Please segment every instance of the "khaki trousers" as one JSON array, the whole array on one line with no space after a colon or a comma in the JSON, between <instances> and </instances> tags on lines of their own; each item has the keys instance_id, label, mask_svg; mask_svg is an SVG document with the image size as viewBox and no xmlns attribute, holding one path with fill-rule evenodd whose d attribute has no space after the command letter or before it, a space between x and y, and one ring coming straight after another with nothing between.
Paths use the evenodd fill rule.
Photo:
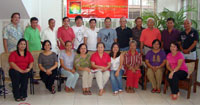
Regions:
<instances>
[{"instance_id":1,"label":"khaki trousers","mask_svg":"<svg viewBox=\"0 0 200 105\"><path fill-rule=\"evenodd\" d=\"M156 89L160 89L162 81L163 74L164 68L158 69L155 73L152 69L148 68L147 75L148 78L151 83L153 88Z\"/></svg>"},{"instance_id":2,"label":"khaki trousers","mask_svg":"<svg viewBox=\"0 0 200 105\"><path fill-rule=\"evenodd\" d=\"M82 75L82 87L84 88L88 88L92 87L92 82L94 75L93 73L90 73L86 71L81 71Z\"/></svg>"}]
</instances>

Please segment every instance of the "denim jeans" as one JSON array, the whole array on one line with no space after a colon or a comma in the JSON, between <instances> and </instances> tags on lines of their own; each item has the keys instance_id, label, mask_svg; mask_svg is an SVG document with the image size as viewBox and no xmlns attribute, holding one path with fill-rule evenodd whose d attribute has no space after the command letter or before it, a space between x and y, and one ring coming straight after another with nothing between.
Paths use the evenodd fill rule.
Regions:
<instances>
[{"instance_id":1,"label":"denim jeans","mask_svg":"<svg viewBox=\"0 0 200 105\"><path fill-rule=\"evenodd\" d=\"M111 70L110 74L110 78L112 86L112 90L113 92L121 90L123 90L122 83L123 85L122 80L122 76L124 72L123 70L120 70L119 75L117 78L115 75L116 71L112 70Z\"/></svg>"},{"instance_id":2,"label":"denim jeans","mask_svg":"<svg viewBox=\"0 0 200 105\"><path fill-rule=\"evenodd\" d=\"M74 74L70 72L63 69L61 70L61 74L67 77L66 86L69 88L73 88L74 89L76 84L79 77L79 75L76 71Z\"/></svg>"}]
</instances>

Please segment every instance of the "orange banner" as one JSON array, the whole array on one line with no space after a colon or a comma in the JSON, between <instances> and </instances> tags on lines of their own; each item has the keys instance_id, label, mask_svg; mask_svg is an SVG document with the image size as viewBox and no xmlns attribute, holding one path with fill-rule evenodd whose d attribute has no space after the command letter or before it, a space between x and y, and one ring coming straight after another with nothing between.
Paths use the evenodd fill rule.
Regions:
<instances>
[{"instance_id":1,"label":"orange banner","mask_svg":"<svg viewBox=\"0 0 200 105\"><path fill-rule=\"evenodd\" d=\"M85 18L103 18L108 17L115 18L119 18L123 16L127 18L128 18L128 0L67 0L67 15L68 17L73 18L78 15L80 15Z\"/></svg>"}]
</instances>

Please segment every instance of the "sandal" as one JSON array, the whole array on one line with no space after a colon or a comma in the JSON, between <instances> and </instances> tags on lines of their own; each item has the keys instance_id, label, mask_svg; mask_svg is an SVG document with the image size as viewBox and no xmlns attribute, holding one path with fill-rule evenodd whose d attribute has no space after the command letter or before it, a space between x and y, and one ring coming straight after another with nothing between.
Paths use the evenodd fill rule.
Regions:
<instances>
[{"instance_id":1,"label":"sandal","mask_svg":"<svg viewBox=\"0 0 200 105\"><path fill-rule=\"evenodd\" d=\"M22 100L20 99L15 99L15 101L19 102L20 101Z\"/></svg>"},{"instance_id":2,"label":"sandal","mask_svg":"<svg viewBox=\"0 0 200 105\"><path fill-rule=\"evenodd\" d=\"M157 88L156 93L161 93L161 91L162 90L158 89Z\"/></svg>"},{"instance_id":3,"label":"sandal","mask_svg":"<svg viewBox=\"0 0 200 105\"><path fill-rule=\"evenodd\" d=\"M100 90L99 92L99 96L102 96L103 94L103 90Z\"/></svg>"},{"instance_id":4,"label":"sandal","mask_svg":"<svg viewBox=\"0 0 200 105\"><path fill-rule=\"evenodd\" d=\"M87 91L88 95L92 95L91 91L89 91L91 90Z\"/></svg>"},{"instance_id":5,"label":"sandal","mask_svg":"<svg viewBox=\"0 0 200 105\"><path fill-rule=\"evenodd\" d=\"M151 92L154 93L158 91L156 89L152 89Z\"/></svg>"},{"instance_id":6,"label":"sandal","mask_svg":"<svg viewBox=\"0 0 200 105\"><path fill-rule=\"evenodd\" d=\"M83 91L83 95L88 95L87 91Z\"/></svg>"},{"instance_id":7,"label":"sandal","mask_svg":"<svg viewBox=\"0 0 200 105\"><path fill-rule=\"evenodd\" d=\"M21 101L25 101L27 99L25 98L21 98Z\"/></svg>"},{"instance_id":8,"label":"sandal","mask_svg":"<svg viewBox=\"0 0 200 105\"><path fill-rule=\"evenodd\" d=\"M56 93L55 88L55 86L52 86L52 88L51 93L54 94Z\"/></svg>"},{"instance_id":9,"label":"sandal","mask_svg":"<svg viewBox=\"0 0 200 105\"><path fill-rule=\"evenodd\" d=\"M70 91L70 87L69 89L66 85L65 90L68 94Z\"/></svg>"}]
</instances>

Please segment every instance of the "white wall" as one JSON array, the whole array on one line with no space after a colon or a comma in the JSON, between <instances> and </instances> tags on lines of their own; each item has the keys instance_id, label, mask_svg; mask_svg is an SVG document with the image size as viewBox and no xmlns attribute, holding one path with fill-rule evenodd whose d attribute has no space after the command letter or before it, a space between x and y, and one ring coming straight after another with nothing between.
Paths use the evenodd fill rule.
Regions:
<instances>
[{"instance_id":1,"label":"white wall","mask_svg":"<svg viewBox=\"0 0 200 105\"><path fill-rule=\"evenodd\" d=\"M32 5L31 8L32 8L31 12L32 12L30 15L30 17L37 17L39 19L39 23L42 29L46 29L44 28L48 27L48 19L50 18L54 18L56 21L56 28L61 26L62 24L62 0L31 0L32 2L31 1Z\"/></svg>"},{"instance_id":2,"label":"white wall","mask_svg":"<svg viewBox=\"0 0 200 105\"><path fill-rule=\"evenodd\" d=\"M62 0L22 0L23 4L24 2L24 7L25 7L27 12L30 17L37 17L39 19L39 23L42 29L46 29L44 28L48 27L48 19L50 18L54 18L56 21L56 28L61 26L62 24ZM4 50L2 40L2 30L5 25L9 23L10 19L11 12L7 13L2 13L10 16L6 17L9 19L0 19L0 53L4 52ZM21 20L21 23L24 29L29 23L29 19L24 19L26 20ZM8 6L7 6L8 8L10 7Z\"/></svg>"}]
</instances>

